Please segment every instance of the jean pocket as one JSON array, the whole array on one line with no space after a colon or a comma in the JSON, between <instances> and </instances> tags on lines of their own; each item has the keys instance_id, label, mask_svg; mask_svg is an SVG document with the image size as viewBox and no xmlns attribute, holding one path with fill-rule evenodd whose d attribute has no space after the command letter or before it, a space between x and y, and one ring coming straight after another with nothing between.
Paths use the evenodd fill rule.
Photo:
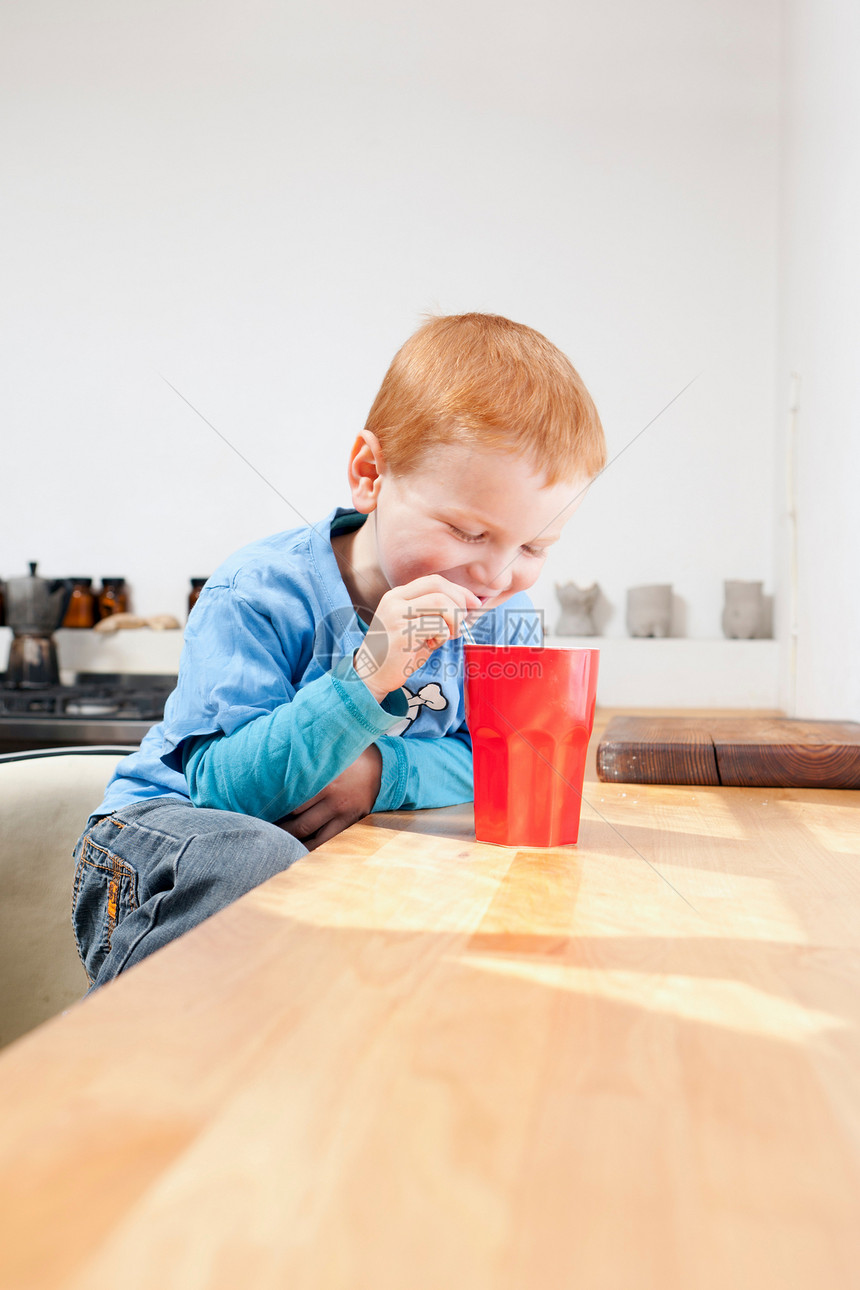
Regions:
<instances>
[{"instance_id":1,"label":"jean pocket","mask_svg":"<svg viewBox=\"0 0 860 1290\"><path fill-rule=\"evenodd\" d=\"M83 835L77 860L72 901L72 921L79 955L91 984L95 980L110 950L113 931L126 916L138 907L137 874L128 862L92 841L91 835Z\"/></svg>"}]
</instances>

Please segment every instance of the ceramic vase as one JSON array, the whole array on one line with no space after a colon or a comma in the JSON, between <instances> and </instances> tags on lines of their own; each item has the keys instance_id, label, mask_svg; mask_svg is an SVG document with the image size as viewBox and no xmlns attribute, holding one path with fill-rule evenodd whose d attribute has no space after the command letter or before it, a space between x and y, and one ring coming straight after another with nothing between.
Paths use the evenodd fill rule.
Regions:
<instances>
[{"instance_id":1,"label":"ceramic vase","mask_svg":"<svg viewBox=\"0 0 860 1290\"><path fill-rule=\"evenodd\" d=\"M732 580L728 580L724 582L725 598L721 622L724 635L732 639L751 639L757 637L762 631L764 606L763 583Z\"/></svg>"},{"instance_id":2,"label":"ceramic vase","mask_svg":"<svg viewBox=\"0 0 860 1290\"><path fill-rule=\"evenodd\" d=\"M560 636L593 636L599 633L592 616L592 612L599 596L600 589L598 584L594 583L590 587L580 588L572 582L564 584L555 584L556 595L561 605L561 613L556 628L556 634Z\"/></svg>"},{"instance_id":3,"label":"ceramic vase","mask_svg":"<svg viewBox=\"0 0 860 1290\"><path fill-rule=\"evenodd\" d=\"M670 633L672 614L672 584L653 584L628 589L626 621L629 634L634 637L667 637Z\"/></svg>"}]
</instances>

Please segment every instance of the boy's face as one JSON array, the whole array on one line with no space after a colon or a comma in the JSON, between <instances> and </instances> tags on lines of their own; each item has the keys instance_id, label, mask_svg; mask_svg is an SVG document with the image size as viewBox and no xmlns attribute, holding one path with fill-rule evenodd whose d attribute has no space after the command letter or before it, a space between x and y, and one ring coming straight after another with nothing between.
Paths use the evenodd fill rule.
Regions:
<instances>
[{"instance_id":1,"label":"boy's face","mask_svg":"<svg viewBox=\"0 0 860 1290\"><path fill-rule=\"evenodd\" d=\"M438 445L411 471L395 477L383 468L371 484L372 467L358 487L353 475L353 500L358 509L374 513L360 533L375 546L372 553L366 548L387 587L400 586L427 574L439 574L473 592L488 610L532 586L541 573L547 551L555 543L582 498L587 480L544 487L544 476L534 474L532 464L521 456L471 445ZM375 439L363 435L366 454L374 455Z\"/></svg>"}]
</instances>

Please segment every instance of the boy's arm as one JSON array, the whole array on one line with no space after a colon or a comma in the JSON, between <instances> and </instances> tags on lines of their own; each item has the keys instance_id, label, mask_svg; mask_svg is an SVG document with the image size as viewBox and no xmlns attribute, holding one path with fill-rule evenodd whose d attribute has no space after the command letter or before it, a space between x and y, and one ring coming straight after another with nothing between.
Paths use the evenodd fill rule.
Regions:
<instances>
[{"instance_id":1,"label":"boy's arm","mask_svg":"<svg viewBox=\"0 0 860 1290\"><path fill-rule=\"evenodd\" d=\"M382 755L382 779L379 793L373 807L374 811L419 809L445 806L471 801L473 796L472 755L471 738L464 722L459 729L439 738L425 738L402 736L382 736L375 742Z\"/></svg>"},{"instance_id":2,"label":"boy's arm","mask_svg":"<svg viewBox=\"0 0 860 1290\"><path fill-rule=\"evenodd\" d=\"M375 811L445 806L472 799L471 755L465 726L462 731L434 738L411 739L383 736L360 755L355 762L303 806L278 823L312 849L363 817Z\"/></svg>"},{"instance_id":3,"label":"boy's arm","mask_svg":"<svg viewBox=\"0 0 860 1290\"><path fill-rule=\"evenodd\" d=\"M400 692L389 696L383 705L378 704L354 670L351 658L344 658L332 671L299 690L294 698L226 735L203 736L186 740L181 749L183 767L193 805L235 811L275 823L314 796L355 761L372 744L405 716L406 700Z\"/></svg>"},{"instance_id":4,"label":"boy's arm","mask_svg":"<svg viewBox=\"0 0 860 1290\"><path fill-rule=\"evenodd\" d=\"M477 606L477 598L466 590L434 574L383 595L369 631L353 660L348 655L330 672L294 692L288 701L223 733L191 732L175 741L169 756L181 764L193 804L242 812L273 822L280 821L308 803L356 763L366 750L408 713L408 705L400 685L414 672L416 664L436 647L435 637L424 638L408 628L427 617L444 637L456 634L463 611ZM250 641L244 631L244 665L250 669L252 656L263 678L272 670L273 648L265 648L271 633L269 623L246 607L244 614L257 625ZM231 679L232 690L240 692L249 685L243 677ZM227 603L229 612L237 612L238 597ZM227 658L235 671L235 649Z\"/></svg>"}]
</instances>

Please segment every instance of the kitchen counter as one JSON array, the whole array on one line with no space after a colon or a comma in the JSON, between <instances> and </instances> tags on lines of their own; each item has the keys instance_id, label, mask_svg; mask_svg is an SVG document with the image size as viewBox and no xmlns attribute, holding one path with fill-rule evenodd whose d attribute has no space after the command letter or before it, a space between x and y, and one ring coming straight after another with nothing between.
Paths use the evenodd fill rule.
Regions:
<instances>
[{"instance_id":1,"label":"kitchen counter","mask_svg":"<svg viewBox=\"0 0 860 1290\"><path fill-rule=\"evenodd\" d=\"M597 783L592 765L578 845L543 852L475 843L470 808L373 816L67 1013L10 1047L0 1059L0 1190L5 1234L0 1246L0 1286L81 1289L117 1283L127 1290L205 1287L370 1290L771 1290L849 1289L860 1277L860 954L860 794L834 791L668 787Z\"/></svg>"},{"instance_id":2,"label":"kitchen counter","mask_svg":"<svg viewBox=\"0 0 860 1290\"><path fill-rule=\"evenodd\" d=\"M177 674L184 638L184 630L159 630L143 627L108 633L87 629L58 629L54 635L62 681L68 683L76 672ZM7 627L0 627L0 670L5 669L13 632Z\"/></svg>"}]
</instances>

